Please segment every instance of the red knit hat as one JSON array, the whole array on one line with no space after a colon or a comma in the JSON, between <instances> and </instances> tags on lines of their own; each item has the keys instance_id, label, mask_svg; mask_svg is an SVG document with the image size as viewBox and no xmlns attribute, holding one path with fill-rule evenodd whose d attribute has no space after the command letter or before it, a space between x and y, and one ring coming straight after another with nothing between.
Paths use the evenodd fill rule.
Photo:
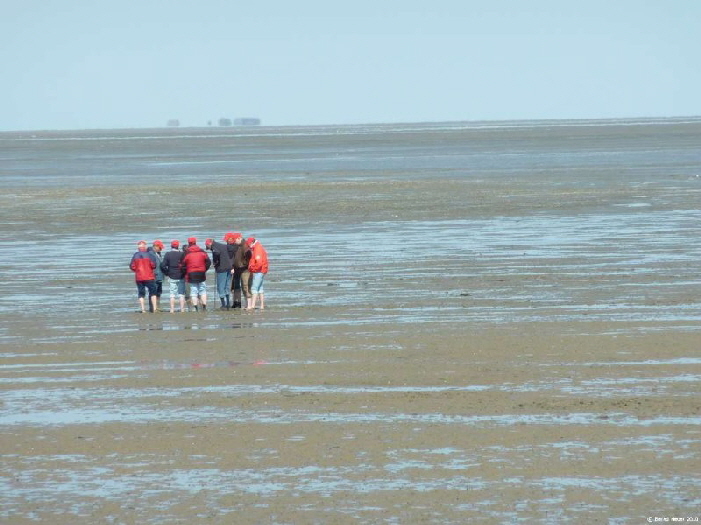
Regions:
<instances>
[{"instance_id":1,"label":"red knit hat","mask_svg":"<svg viewBox=\"0 0 701 525\"><path fill-rule=\"evenodd\" d=\"M153 242L153 246L159 246L161 248L165 247L164 246L163 242L160 240L158 239Z\"/></svg>"},{"instance_id":2,"label":"red knit hat","mask_svg":"<svg viewBox=\"0 0 701 525\"><path fill-rule=\"evenodd\" d=\"M246 239L246 245L250 247L251 246L256 243L256 239L253 237L248 237L250 238Z\"/></svg>"},{"instance_id":3,"label":"red knit hat","mask_svg":"<svg viewBox=\"0 0 701 525\"><path fill-rule=\"evenodd\" d=\"M197 240L197 238L193 236L188 238L188 244L192 244L190 245L196 244Z\"/></svg>"},{"instance_id":4,"label":"red knit hat","mask_svg":"<svg viewBox=\"0 0 701 525\"><path fill-rule=\"evenodd\" d=\"M172 241L171 242L171 247L176 248L178 248L180 244L178 240L174 240Z\"/></svg>"},{"instance_id":5,"label":"red knit hat","mask_svg":"<svg viewBox=\"0 0 701 525\"><path fill-rule=\"evenodd\" d=\"M205 246L211 246L213 242L213 239L209 238L205 240Z\"/></svg>"}]
</instances>

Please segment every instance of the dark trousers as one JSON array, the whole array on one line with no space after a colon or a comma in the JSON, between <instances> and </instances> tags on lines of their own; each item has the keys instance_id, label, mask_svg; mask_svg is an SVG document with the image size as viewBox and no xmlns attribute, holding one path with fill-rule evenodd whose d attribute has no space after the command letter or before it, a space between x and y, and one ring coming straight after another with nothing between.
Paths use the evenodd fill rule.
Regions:
<instances>
[{"instance_id":1,"label":"dark trousers","mask_svg":"<svg viewBox=\"0 0 701 525\"><path fill-rule=\"evenodd\" d=\"M247 269L236 269L233 275L232 284L233 299L234 303L241 303L241 299L242 295L247 298L247 300L251 298L250 287L251 278L250 273Z\"/></svg>"}]
</instances>

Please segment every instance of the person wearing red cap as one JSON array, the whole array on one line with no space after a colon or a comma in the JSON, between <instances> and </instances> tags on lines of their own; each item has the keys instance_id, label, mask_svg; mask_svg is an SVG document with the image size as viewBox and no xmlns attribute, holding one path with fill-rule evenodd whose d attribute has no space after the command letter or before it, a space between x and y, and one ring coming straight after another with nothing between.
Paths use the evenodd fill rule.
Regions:
<instances>
[{"instance_id":1,"label":"person wearing red cap","mask_svg":"<svg viewBox=\"0 0 701 525\"><path fill-rule=\"evenodd\" d=\"M231 308L230 297L230 293L232 274L231 275L232 264L227 245L213 240L214 239L207 239L205 244L207 249L211 250L213 263L215 269L215 273L217 292L221 303L220 310L227 310Z\"/></svg>"},{"instance_id":2,"label":"person wearing red cap","mask_svg":"<svg viewBox=\"0 0 701 525\"><path fill-rule=\"evenodd\" d=\"M161 269L161 264L163 261L162 251L165 246L161 240L157 239L152 243L152 247L148 248L148 251L152 253L156 257L157 263L155 271L156 289L155 296L156 294L156 307L155 311L158 311L160 304L160 300L162 293L164 273Z\"/></svg>"},{"instance_id":3,"label":"person wearing red cap","mask_svg":"<svg viewBox=\"0 0 701 525\"><path fill-rule=\"evenodd\" d=\"M185 277L191 288L191 298L192 304L196 311L198 310L198 305L201 301L203 311L206 310L207 303L206 282L206 273L211 265L211 261L207 255L196 243L196 238L191 237L187 240L189 245L186 253L181 262L180 267L185 272Z\"/></svg>"},{"instance_id":4,"label":"person wearing red cap","mask_svg":"<svg viewBox=\"0 0 701 525\"><path fill-rule=\"evenodd\" d=\"M157 307L156 300L156 294L155 269L157 265L157 261L155 256L147 250L147 245L146 241L139 241L137 244L138 249L133 255L129 267L135 274L135 279L137 287L137 295L142 314L146 312L145 301L146 291L148 290L149 294L151 311L155 311Z\"/></svg>"},{"instance_id":5,"label":"person wearing red cap","mask_svg":"<svg viewBox=\"0 0 701 525\"><path fill-rule=\"evenodd\" d=\"M251 310L255 309L258 297L260 297L260 308L262 311L265 307L264 286L263 288L264 279L268 272L268 257L267 252L260 242L253 237L249 237L246 241L246 245L251 249L251 258L249 264L249 271L251 274L251 289L252 299L246 310Z\"/></svg>"},{"instance_id":6,"label":"person wearing red cap","mask_svg":"<svg viewBox=\"0 0 701 525\"><path fill-rule=\"evenodd\" d=\"M180 244L178 240L171 241L171 251L166 253L161 264L161 270L167 276L169 281L170 301L170 313L175 313L175 298L178 297L180 305L180 311L185 312L185 292L186 290L184 276L180 264L185 254L178 249Z\"/></svg>"},{"instance_id":7,"label":"person wearing red cap","mask_svg":"<svg viewBox=\"0 0 701 525\"><path fill-rule=\"evenodd\" d=\"M246 308L251 301L250 284L250 273L248 269L251 254L250 250L243 241L243 237L241 233L236 232L229 236L229 244L235 248L233 259L233 266L232 273L233 277L231 286L233 294L233 308ZM242 303L245 299L245 305Z\"/></svg>"}]
</instances>

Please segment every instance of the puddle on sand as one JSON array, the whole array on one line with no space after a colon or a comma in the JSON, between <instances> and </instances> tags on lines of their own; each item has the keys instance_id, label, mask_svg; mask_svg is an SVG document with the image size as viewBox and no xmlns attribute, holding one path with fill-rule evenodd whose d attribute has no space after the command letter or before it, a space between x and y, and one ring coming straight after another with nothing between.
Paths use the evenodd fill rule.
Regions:
<instances>
[{"instance_id":1,"label":"puddle on sand","mask_svg":"<svg viewBox=\"0 0 701 525\"><path fill-rule=\"evenodd\" d=\"M163 360L161 361L144 361L139 363L139 367L148 370L169 370L192 369L225 368L231 368L250 365L255 366L259 366L269 364L266 360L257 360L252 362L232 361L204 362L196 362L186 363Z\"/></svg>"}]
</instances>

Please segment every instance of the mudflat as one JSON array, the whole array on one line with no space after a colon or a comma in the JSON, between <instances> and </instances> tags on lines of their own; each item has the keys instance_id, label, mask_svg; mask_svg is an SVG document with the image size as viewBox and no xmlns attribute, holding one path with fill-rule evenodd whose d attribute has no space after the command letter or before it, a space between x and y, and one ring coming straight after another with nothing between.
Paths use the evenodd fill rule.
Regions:
<instances>
[{"instance_id":1,"label":"mudflat","mask_svg":"<svg viewBox=\"0 0 701 525\"><path fill-rule=\"evenodd\" d=\"M0 204L5 252L14 254L3 270L0 385L1 521L5 523L513 523L647 523L649 518L701 517L701 404L699 211L701 122L532 124L513 126L379 126L365 128L262 130L250 136L240 130L2 134L0 152L8 161ZM168 314L167 291L156 314L136 314L136 291L127 264L138 240L219 237L231 229L256 236L268 249L271 261L264 311L219 310L211 276L208 311Z\"/></svg>"}]
</instances>

